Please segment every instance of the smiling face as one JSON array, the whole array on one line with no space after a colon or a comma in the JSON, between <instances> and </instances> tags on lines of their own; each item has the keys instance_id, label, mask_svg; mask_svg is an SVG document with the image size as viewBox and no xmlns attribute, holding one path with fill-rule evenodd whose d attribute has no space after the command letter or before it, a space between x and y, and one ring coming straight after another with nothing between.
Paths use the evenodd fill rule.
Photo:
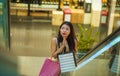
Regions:
<instances>
[{"instance_id":1,"label":"smiling face","mask_svg":"<svg viewBox=\"0 0 120 76\"><path fill-rule=\"evenodd\" d=\"M65 24L64 23L60 29L60 33L62 36L63 37L67 38L69 36L70 32L70 27L67 25Z\"/></svg>"}]
</instances>

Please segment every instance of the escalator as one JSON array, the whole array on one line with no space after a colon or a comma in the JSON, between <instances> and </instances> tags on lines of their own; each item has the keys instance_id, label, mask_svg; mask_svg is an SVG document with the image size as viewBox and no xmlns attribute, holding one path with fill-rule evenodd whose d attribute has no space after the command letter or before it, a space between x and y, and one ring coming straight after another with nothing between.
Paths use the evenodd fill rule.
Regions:
<instances>
[{"instance_id":1,"label":"escalator","mask_svg":"<svg viewBox=\"0 0 120 76\"><path fill-rule=\"evenodd\" d=\"M117 29L111 34L107 37L101 42L91 50L84 56L78 60L78 64L74 72L73 73L74 75L72 76L120 76L120 55L119 57L120 51L119 53L120 49L120 27Z\"/></svg>"}]
</instances>

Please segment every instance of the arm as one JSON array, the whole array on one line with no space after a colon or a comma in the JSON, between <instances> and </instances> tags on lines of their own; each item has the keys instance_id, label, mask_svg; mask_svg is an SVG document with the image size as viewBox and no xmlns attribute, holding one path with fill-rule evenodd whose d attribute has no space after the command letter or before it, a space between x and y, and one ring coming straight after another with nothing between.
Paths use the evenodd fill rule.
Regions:
<instances>
[{"instance_id":1,"label":"arm","mask_svg":"<svg viewBox=\"0 0 120 76\"><path fill-rule=\"evenodd\" d=\"M56 48L57 47L57 44L56 44L56 38L54 38L51 40L51 52L53 57L57 57L57 54L61 53L63 48L64 48L64 45L61 45L60 48L58 48L58 49ZM57 50L56 50L57 49Z\"/></svg>"},{"instance_id":2,"label":"arm","mask_svg":"<svg viewBox=\"0 0 120 76\"><path fill-rule=\"evenodd\" d=\"M76 60L78 58L76 52L77 54L78 48L77 50L78 44L78 42L75 38L75 51L74 52ZM78 62L77 60L76 62Z\"/></svg>"},{"instance_id":3,"label":"arm","mask_svg":"<svg viewBox=\"0 0 120 76\"><path fill-rule=\"evenodd\" d=\"M78 43L76 39L75 40L75 53L77 51Z\"/></svg>"}]
</instances>

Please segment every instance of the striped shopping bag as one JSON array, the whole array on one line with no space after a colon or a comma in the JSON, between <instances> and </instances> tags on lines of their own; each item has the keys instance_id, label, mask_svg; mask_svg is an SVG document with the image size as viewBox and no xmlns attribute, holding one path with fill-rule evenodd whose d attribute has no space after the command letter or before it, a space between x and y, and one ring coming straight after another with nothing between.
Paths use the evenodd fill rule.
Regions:
<instances>
[{"instance_id":1,"label":"striped shopping bag","mask_svg":"<svg viewBox=\"0 0 120 76\"><path fill-rule=\"evenodd\" d=\"M60 64L61 72L64 73L62 72L67 72L74 71L77 65L76 62L75 56L73 52L68 52L70 53L60 54L59 53L58 57Z\"/></svg>"}]
</instances>

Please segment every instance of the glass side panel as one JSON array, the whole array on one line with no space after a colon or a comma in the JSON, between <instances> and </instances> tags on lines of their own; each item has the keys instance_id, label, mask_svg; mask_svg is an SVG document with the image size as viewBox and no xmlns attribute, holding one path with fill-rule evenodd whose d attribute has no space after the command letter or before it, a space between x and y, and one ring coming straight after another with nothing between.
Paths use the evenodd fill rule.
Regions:
<instances>
[{"instance_id":1,"label":"glass side panel","mask_svg":"<svg viewBox=\"0 0 120 76\"><path fill-rule=\"evenodd\" d=\"M109 36L104 40L102 40L104 41L100 43L100 46L99 44L92 50L86 55L82 57L79 61L79 62L75 71L74 71L72 76L120 76L120 58L119 53L120 49L119 45L120 47L120 28L119 28ZM104 53L107 53L107 55L104 55Z\"/></svg>"},{"instance_id":2,"label":"glass side panel","mask_svg":"<svg viewBox=\"0 0 120 76\"><path fill-rule=\"evenodd\" d=\"M8 30L9 32L8 23L8 1L6 0L0 0L0 46L3 48L9 47L9 33Z\"/></svg>"},{"instance_id":3,"label":"glass side panel","mask_svg":"<svg viewBox=\"0 0 120 76\"><path fill-rule=\"evenodd\" d=\"M3 25L2 20L3 22L2 18L3 10L2 12L3 6L2 8L3 4L4 3L0 2L0 45L3 46L4 45L4 41L3 30Z\"/></svg>"}]
</instances>

